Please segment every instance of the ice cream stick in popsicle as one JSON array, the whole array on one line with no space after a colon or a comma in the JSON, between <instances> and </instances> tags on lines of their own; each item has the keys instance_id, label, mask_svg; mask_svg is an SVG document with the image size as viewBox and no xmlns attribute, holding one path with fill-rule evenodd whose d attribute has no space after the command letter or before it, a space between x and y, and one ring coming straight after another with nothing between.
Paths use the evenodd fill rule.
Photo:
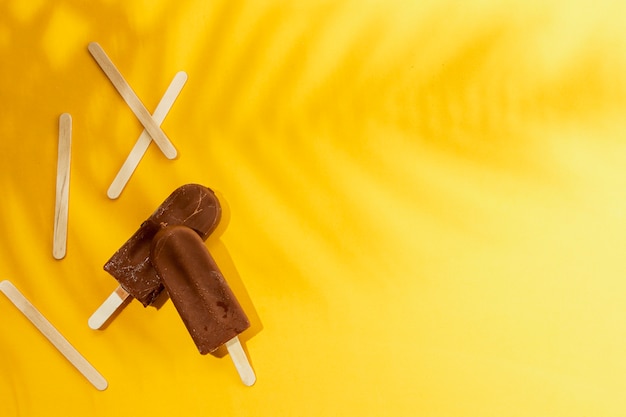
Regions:
<instances>
[{"instance_id":1,"label":"ice cream stick in popsicle","mask_svg":"<svg viewBox=\"0 0 626 417\"><path fill-rule=\"evenodd\" d=\"M246 354L239 340L238 336L235 337L226 342L225 345L233 362L243 384L247 386L252 386L256 381L256 376L254 371L250 364Z\"/></svg>"},{"instance_id":2,"label":"ice cream stick in popsicle","mask_svg":"<svg viewBox=\"0 0 626 417\"><path fill-rule=\"evenodd\" d=\"M96 330L101 329L104 325L125 303L131 297L129 293L124 290L121 286L118 286L116 290L112 293L88 319L88 325L91 329Z\"/></svg>"},{"instance_id":3,"label":"ice cream stick in popsicle","mask_svg":"<svg viewBox=\"0 0 626 417\"><path fill-rule=\"evenodd\" d=\"M53 238L53 257L56 259L61 259L65 257L66 253L67 238L68 218L69 190L71 150L72 120L70 114L64 112L59 119L58 149L57 166L55 212Z\"/></svg>"},{"instance_id":4,"label":"ice cream stick in popsicle","mask_svg":"<svg viewBox=\"0 0 626 417\"><path fill-rule=\"evenodd\" d=\"M118 198L149 146L151 141L151 138L145 129L139 137L124 163L109 188L107 194L110 199L114 199ZM187 74L182 71L176 74L162 98L152 116L159 125L163 122L165 118L183 87L187 79Z\"/></svg>"},{"instance_id":5,"label":"ice cream stick in popsicle","mask_svg":"<svg viewBox=\"0 0 626 417\"><path fill-rule=\"evenodd\" d=\"M6 280L0 282L0 290L35 326L60 352L95 388L102 391L106 389L108 385L106 380L61 334L21 293L10 281Z\"/></svg>"},{"instance_id":6,"label":"ice cream stick in popsicle","mask_svg":"<svg viewBox=\"0 0 626 417\"><path fill-rule=\"evenodd\" d=\"M146 130L167 158L171 159L175 158L177 154L176 150L157 122L149 112L102 48L97 42L91 42L88 46L88 50L135 115Z\"/></svg>"}]
</instances>

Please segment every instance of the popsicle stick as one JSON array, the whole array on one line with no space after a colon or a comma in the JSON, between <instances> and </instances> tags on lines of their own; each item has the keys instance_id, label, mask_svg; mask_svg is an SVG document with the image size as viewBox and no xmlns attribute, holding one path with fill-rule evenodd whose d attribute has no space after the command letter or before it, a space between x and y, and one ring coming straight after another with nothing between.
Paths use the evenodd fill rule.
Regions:
<instances>
[{"instance_id":1,"label":"popsicle stick","mask_svg":"<svg viewBox=\"0 0 626 417\"><path fill-rule=\"evenodd\" d=\"M118 198L151 143L151 138L146 130L144 129L124 163L106 193L110 199L114 199ZM181 71L176 74L151 117L160 125L164 120L184 85L187 79L187 74Z\"/></svg>"},{"instance_id":2,"label":"popsicle stick","mask_svg":"<svg viewBox=\"0 0 626 417\"><path fill-rule=\"evenodd\" d=\"M238 337L236 335L235 337L226 342L225 345L244 385L251 386L256 382L256 376L243 349Z\"/></svg>"},{"instance_id":3,"label":"popsicle stick","mask_svg":"<svg viewBox=\"0 0 626 417\"><path fill-rule=\"evenodd\" d=\"M178 153L158 124L123 77L122 75L98 43L92 41L88 46L88 50L112 83L132 111L166 157L170 159L174 159Z\"/></svg>"},{"instance_id":4,"label":"popsicle stick","mask_svg":"<svg viewBox=\"0 0 626 417\"><path fill-rule=\"evenodd\" d=\"M53 237L53 257L56 259L61 259L65 257L66 253L67 238L68 218L69 190L70 170L71 148L72 124L71 114L65 113L59 117L58 151L57 164L56 191L55 213Z\"/></svg>"},{"instance_id":5,"label":"popsicle stick","mask_svg":"<svg viewBox=\"0 0 626 417\"><path fill-rule=\"evenodd\" d=\"M124 290L121 286L118 286L116 290L110 295L92 315L88 320L88 324L91 329L96 330L100 329L122 306L129 297L131 297L129 293Z\"/></svg>"},{"instance_id":6,"label":"popsicle stick","mask_svg":"<svg viewBox=\"0 0 626 417\"><path fill-rule=\"evenodd\" d=\"M7 297L35 326L65 357L71 364L75 366L90 383L97 389L102 391L106 389L108 385L107 381L58 331L18 290L10 281L5 280L0 283L0 291L4 293Z\"/></svg>"}]
</instances>

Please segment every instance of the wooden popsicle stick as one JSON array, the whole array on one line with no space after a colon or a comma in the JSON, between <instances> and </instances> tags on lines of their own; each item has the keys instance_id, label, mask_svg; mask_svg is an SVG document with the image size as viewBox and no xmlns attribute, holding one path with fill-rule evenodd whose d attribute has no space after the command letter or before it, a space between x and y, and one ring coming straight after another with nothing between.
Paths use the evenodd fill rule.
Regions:
<instances>
[{"instance_id":1,"label":"wooden popsicle stick","mask_svg":"<svg viewBox=\"0 0 626 417\"><path fill-rule=\"evenodd\" d=\"M19 291L10 281L6 280L0 282L0 291L4 293L7 297L35 326L65 357L94 387L101 391L106 389L108 385L107 381L58 331Z\"/></svg>"},{"instance_id":2,"label":"wooden popsicle stick","mask_svg":"<svg viewBox=\"0 0 626 417\"><path fill-rule=\"evenodd\" d=\"M114 199L118 198L151 143L151 138L146 130L144 129L109 188L107 194L110 199ZM162 98L152 116L159 125L163 122L165 118L183 87L187 79L187 74L182 71L176 74Z\"/></svg>"},{"instance_id":3,"label":"wooden popsicle stick","mask_svg":"<svg viewBox=\"0 0 626 417\"><path fill-rule=\"evenodd\" d=\"M118 286L114 292L108 297L92 315L88 320L88 324L91 329L96 330L100 329L122 306L131 295L120 286Z\"/></svg>"},{"instance_id":4,"label":"wooden popsicle stick","mask_svg":"<svg viewBox=\"0 0 626 417\"><path fill-rule=\"evenodd\" d=\"M236 335L235 337L226 342L225 345L244 385L251 386L256 382L256 376L243 349L238 337Z\"/></svg>"},{"instance_id":5,"label":"wooden popsicle stick","mask_svg":"<svg viewBox=\"0 0 626 417\"><path fill-rule=\"evenodd\" d=\"M56 259L61 259L65 257L66 253L67 238L68 218L69 192L70 168L71 150L72 120L71 115L67 113L63 113L59 119L58 149L56 187L56 195L53 240L53 257Z\"/></svg>"},{"instance_id":6,"label":"wooden popsicle stick","mask_svg":"<svg viewBox=\"0 0 626 417\"><path fill-rule=\"evenodd\" d=\"M88 50L112 83L132 111L166 157L172 159L176 157L177 151L167 137L155 120L126 81L102 48L97 42L91 42L88 46Z\"/></svg>"}]
</instances>

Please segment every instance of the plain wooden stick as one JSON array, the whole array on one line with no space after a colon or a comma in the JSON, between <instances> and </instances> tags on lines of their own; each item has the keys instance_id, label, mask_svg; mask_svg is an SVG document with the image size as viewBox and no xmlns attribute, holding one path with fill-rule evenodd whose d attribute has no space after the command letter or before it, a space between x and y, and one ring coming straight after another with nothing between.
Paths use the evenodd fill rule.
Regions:
<instances>
[{"instance_id":1,"label":"plain wooden stick","mask_svg":"<svg viewBox=\"0 0 626 417\"><path fill-rule=\"evenodd\" d=\"M101 391L106 389L108 385L107 381L59 332L21 293L10 281L5 280L0 283L0 291L5 294L8 298L63 355L94 387Z\"/></svg>"},{"instance_id":2,"label":"plain wooden stick","mask_svg":"<svg viewBox=\"0 0 626 417\"><path fill-rule=\"evenodd\" d=\"M147 150L151 142L151 138L147 131L144 129L109 188L107 194L110 199L114 199L118 198L124 188ZM164 120L183 87L187 79L187 74L182 71L176 74L151 117L160 125Z\"/></svg>"},{"instance_id":3,"label":"plain wooden stick","mask_svg":"<svg viewBox=\"0 0 626 417\"><path fill-rule=\"evenodd\" d=\"M63 113L59 119L58 149L57 166L55 212L53 238L53 257L57 259L65 258L67 243L68 213L69 197L70 167L71 153L72 119L69 113Z\"/></svg>"},{"instance_id":4,"label":"plain wooden stick","mask_svg":"<svg viewBox=\"0 0 626 417\"><path fill-rule=\"evenodd\" d=\"M91 316L88 320L88 325L91 329L96 330L100 329L121 307L130 296L131 295L120 286L118 286L115 291L111 293L109 297L105 300Z\"/></svg>"},{"instance_id":5,"label":"plain wooden stick","mask_svg":"<svg viewBox=\"0 0 626 417\"><path fill-rule=\"evenodd\" d=\"M133 112L146 130L166 157L170 159L175 158L177 154L176 150L156 121L152 116L126 81L102 48L97 42L91 42L88 46L88 50Z\"/></svg>"},{"instance_id":6,"label":"plain wooden stick","mask_svg":"<svg viewBox=\"0 0 626 417\"><path fill-rule=\"evenodd\" d=\"M226 342L225 345L234 364L244 385L251 386L256 382L256 376L254 371L250 364L246 354L237 336Z\"/></svg>"}]
</instances>

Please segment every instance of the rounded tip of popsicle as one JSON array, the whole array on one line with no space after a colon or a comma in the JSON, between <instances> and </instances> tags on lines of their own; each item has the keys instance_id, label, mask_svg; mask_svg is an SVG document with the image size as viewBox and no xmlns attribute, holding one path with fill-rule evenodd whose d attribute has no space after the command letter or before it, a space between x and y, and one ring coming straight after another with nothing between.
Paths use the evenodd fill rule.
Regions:
<instances>
[{"instance_id":1,"label":"rounded tip of popsicle","mask_svg":"<svg viewBox=\"0 0 626 417\"><path fill-rule=\"evenodd\" d=\"M88 320L88 325L90 329L94 330L98 330L100 329L102 325L102 319L101 321L100 317L95 317L95 315L92 315Z\"/></svg>"},{"instance_id":2,"label":"rounded tip of popsicle","mask_svg":"<svg viewBox=\"0 0 626 417\"><path fill-rule=\"evenodd\" d=\"M256 381L256 375L253 373L251 373L241 378L242 381L244 385L250 387L254 385Z\"/></svg>"},{"instance_id":3,"label":"rounded tip of popsicle","mask_svg":"<svg viewBox=\"0 0 626 417\"><path fill-rule=\"evenodd\" d=\"M120 191L119 193L118 190L113 190L110 188L107 192L107 197L112 200L113 200L117 199L120 195Z\"/></svg>"},{"instance_id":4,"label":"rounded tip of popsicle","mask_svg":"<svg viewBox=\"0 0 626 417\"><path fill-rule=\"evenodd\" d=\"M188 74L184 71L178 71L175 76L177 78L184 82L185 80L186 82L188 78Z\"/></svg>"},{"instance_id":5,"label":"rounded tip of popsicle","mask_svg":"<svg viewBox=\"0 0 626 417\"><path fill-rule=\"evenodd\" d=\"M90 329L95 330L100 330L104 325L107 320L113 312L108 310L108 304L106 303L97 310L92 314L88 320L88 325Z\"/></svg>"},{"instance_id":6,"label":"rounded tip of popsicle","mask_svg":"<svg viewBox=\"0 0 626 417\"><path fill-rule=\"evenodd\" d=\"M108 387L108 382L103 378L99 379L101 380L96 381L92 381L94 386L97 390L102 391L106 390Z\"/></svg>"},{"instance_id":7,"label":"rounded tip of popsicle","mask_svg":"<svg viewBox=\"0 0 626 417\"><path fill-rule=\"evenodd\" d=\"M171 160L176 159L178 155L177 151L173 146L169 149L168 149L164 152L166 157L167 158Z\"/></svg>"}]
</instances>

